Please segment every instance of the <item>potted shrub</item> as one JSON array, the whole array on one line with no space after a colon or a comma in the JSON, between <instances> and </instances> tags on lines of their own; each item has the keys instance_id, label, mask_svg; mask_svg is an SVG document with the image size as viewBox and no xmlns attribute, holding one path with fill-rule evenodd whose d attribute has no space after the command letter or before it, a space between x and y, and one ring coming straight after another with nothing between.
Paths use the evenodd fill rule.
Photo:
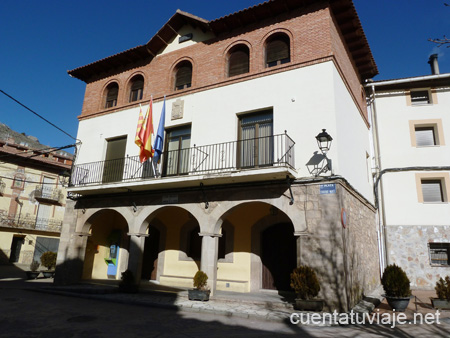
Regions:
<instances>
[{"instance_id":1,"label":"potted shrub","mask_svg":"<svg viewBox=\"0 0 450 338\"><path fill-rule=\"evenodd\" d=\"M47 268L47 271L42 272L45 278L52 278L54 275L54 271L56 264L57 253L49 251L47 251L42 254L40 259L43 266Z\"/></svg>"},{"instance_id":2,"label":"potted shrub","mask_svg":"<svg viewBox=\"0 0 450 338\"><path fill-rule=\"evenodd\" d=\"M208 278L207 274L200 270L198 270L193 279L193 283L194 289L188 290L188 294L189 300L194 300L207 301L209 300L210 292L209 288L207 286L207 282Z\"/></svg>"},{"instance_id":3,"label":"potted shrub","mask_svg":"<svg viewBox=\"0 0 450 338\"><path fill-rule=\"evenodd\" d=\"M385 292L385 296L389 305L393 310L400 311L405 311L409 303L411 296L410 281L403 269L397 265L393 264L386 267L381 280L382 285Z\"/></svg>"},{"instance_id":4,"label":"potted shrub","mask_svg":"<svg viewBox=\"0 0 450 338\"><path fill-rule=\"evenodd\" d=\"M431 298L432 303L434 308L444 310L450 310L450 277L446 275L445 279L441 278L436 282L435 291L436 289L437 298Z\"/></svg>"},{"instance_id":5,"label":"potted shrub","mask_svg":"<svg viewBox=\"0 0 450 338\"><path fill-rule=\"evenodd\" d=\"M322 311L324 303L322 299L314 299L318 294L320 290L320 286L319 281L315 272L311 267L307 266L299 266L293 270L290 276L291 281L290 286L294 289L297 296L294 307L296 310L307 311Z\"/></svg>"},{"instance_id":6,"label":"potted shrub","mask_svg":"<svg viewBox=\"0 0 450 338\"><path fill-rule=\"evenodd\" d=\"M134 275L131 271L127 269L127 270L121 273L121 281L119 285L119 290L120 292L129 293L134 293L138 292L138 286L135 281Z\"/></svg>"},{"instance_id":7,"label":"potted shrub","mask_svg":"<svg viewBox=\"0 0 450 338\"><path fill-rule=\"evenodd\" d=\"M26 271L27 277L29 279L37 279L38 275L39 277L40 272L36 270L38 269L40 265L38 261L33 261L30 265L30 271Z\"/></svg>"}]
</instances>

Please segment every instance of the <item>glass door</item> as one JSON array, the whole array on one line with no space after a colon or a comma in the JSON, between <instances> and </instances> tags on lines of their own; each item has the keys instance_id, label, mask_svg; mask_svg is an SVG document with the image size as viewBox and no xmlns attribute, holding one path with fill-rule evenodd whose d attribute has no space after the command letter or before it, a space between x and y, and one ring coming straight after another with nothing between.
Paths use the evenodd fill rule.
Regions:
<instances>
[{"instance_id":1,"label":"glass door","mask_svg":"<svg viewBox=\"0 0 450 338\"><path fill-rule=\"evenodd\" d=\"M239 167L245 168L252 167L259 167L273 164L273 114L271 109L260 113L246 115L241 117L240 120L238 158Z\"/></svg>"},{"instance_id":2,"label":"glass door","mask_svg":"<svg viewBox=\"0 0 450 338\"><path fill-rule=\"evenodd\" d=\"M169 176L187 174L189 171L190 146L191 132L191 126L172 130L167 132L165 158L165 167L164 176Z\"/></svg>"}]
</instances>

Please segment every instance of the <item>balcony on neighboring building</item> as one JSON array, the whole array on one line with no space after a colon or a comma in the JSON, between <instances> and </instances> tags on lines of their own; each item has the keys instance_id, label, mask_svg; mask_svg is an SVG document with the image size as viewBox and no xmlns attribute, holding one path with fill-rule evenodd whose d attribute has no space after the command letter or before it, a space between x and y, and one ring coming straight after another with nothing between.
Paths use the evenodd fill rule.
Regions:
<instances>
[{"instance_id":1,"label":"balcony on neighboring building","mask_svg":"<svg viewBox=\"0 0 450 338\"><path fill-rule=\"evenodd\" d=\"M64 195L61 189L57 188L53 188L48 186L42 185L36 187L35 192L35 199L40 202L45 203L57 205L62 205L63 203Z\"/></svg>"},{"instance_id":2,"label":"balcony on neighboring building","mask_svg":"<svg viewBox=\"0 0 450 338\"><path fill-rule=\"evenodd\" d=\"M191 147L165 151L158 165L151 161L141 163L138 156L75 165L72 172L69 193L87 194L99 192L114 192L123 191L124 187L136 190L141 190L193 186L209 179L214 180L213 184L223 184L239 182L285 179L286 175L295 176L294 146L295 142L286 134L282 134L209 145Z\"/></svg>"},{"instance_id":3,"label":"balcony on neighboring building","mask_svg":"<svg viewBox=\"0 0 450 338\"><path fill-rule=\"evenodd\" d=\"M0 196L3 196L5 189L6 185L4 181L3 183L3 181L0 177Z\"/></svg>"},{"instance_id":4,"label":"balcony on neighboring building","mask_svg":"<svg viewBox=\"0 0 450 338\"><path fill-rule=\"evenodd\" d=\"M5 227L21 229L39 230L40 231L56 232L60 233L63 221L59 219L50 219L38 218L35 216L31 216L27 215L22 217L18 214L12 215L0 214L0 226Z\"/></svg>"}]
</instances>

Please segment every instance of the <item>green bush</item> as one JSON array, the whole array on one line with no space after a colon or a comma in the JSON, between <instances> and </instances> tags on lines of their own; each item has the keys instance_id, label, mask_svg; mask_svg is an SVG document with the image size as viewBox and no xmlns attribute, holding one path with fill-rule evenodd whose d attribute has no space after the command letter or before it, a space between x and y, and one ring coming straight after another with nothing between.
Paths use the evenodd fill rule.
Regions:
<instances>
[{"instance_id":1,"label":"green bush","mask_svg":"<svg viewBox=\"0 0 450 338\"><path fill-rule=\"evenodd\" d=\"M208 278L207 274L200 270L198 270L193 279L193 287L199 290L206 290L207 288L207 282Z\"/></svg>"},{"instance_id":2,"label":"green bush","mask_svg":"<svg viewBox=\"0 0 450 338\"><path fill-rule=\"evenodd\" d=\"M294 269L290 276L291 280L290 286L295 290L297 297L305 300L313 298L317 296L320 290L320 285L316 274L314 270L308 266L300 266Z\"/></svg>"},{"instance_id":3,"label":"green bush","mask_svg":"<svg viewBox=\"0 0 450 338\"><path fill-rule=\"evenodd\" d=\"M410 285L410 281L403 269L397 265L393 264L386 267L381 280L382 285L384 290L387 297L409 297L411 294Z\"/></svg>"},{"instance_id":4,"label":"green bush","mask_svg":"<svg viewBox=\"0 0 450 338\"><path fill-rule=\"evenodd\" d=\"M30 265L30 270L33 271L37 271L37 269L38 269L40 265L39 262L34 260Z\"/></svg>"},{"instance_id":5,"label":"green bush","mask_svg":"<svg viewBox=\"0 0 450 338\"><path fill-rule=\"evenodd\" d=\"M41 264L49 270L53 269L56 265L57 253L49 251L42 253L40 260L41 260Z\"/></svg>"},{"instance_id":6,"label":"green bush","mask_svg":"<svg viewBox=\"0 0 450 338\"><path fill-rule=\"evenodd\" d=\"M436 284L435 291L436 289L437 297L441 300L446 300L450 301L450 277L446 275L445 279L441 278L439 280Z\"/></svg>"},{"instance_id":7,"label":"green bush","mask_svg":"<svg viewBox=\"0 0 450 338\"><path fill-rule=\"evenodd\" d=\"M126 293L134 293L138 292L138 286L136 283L135 278L132 272L132 271L127 269L127 270L121 273L121 281L119 284L119 290Z\"/></svg>"}]
</instances>

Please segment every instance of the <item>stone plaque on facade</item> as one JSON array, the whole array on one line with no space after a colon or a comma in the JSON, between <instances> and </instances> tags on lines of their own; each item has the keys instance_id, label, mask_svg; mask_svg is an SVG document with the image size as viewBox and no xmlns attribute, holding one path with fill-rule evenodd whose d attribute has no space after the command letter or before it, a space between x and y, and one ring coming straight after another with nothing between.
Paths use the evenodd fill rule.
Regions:
<instances>
[{"instance_id":1,"label":"stone plaque on facade","mask_svg":"<svg viewBox=\"0 0 450 338\"><path fill-rule=\"evenodd\" d=\"M183 118L184 106L184 100L178 99L176 101L172 103L172 109L171 120L174 120Z\"/></svg>"}]
</instances>

